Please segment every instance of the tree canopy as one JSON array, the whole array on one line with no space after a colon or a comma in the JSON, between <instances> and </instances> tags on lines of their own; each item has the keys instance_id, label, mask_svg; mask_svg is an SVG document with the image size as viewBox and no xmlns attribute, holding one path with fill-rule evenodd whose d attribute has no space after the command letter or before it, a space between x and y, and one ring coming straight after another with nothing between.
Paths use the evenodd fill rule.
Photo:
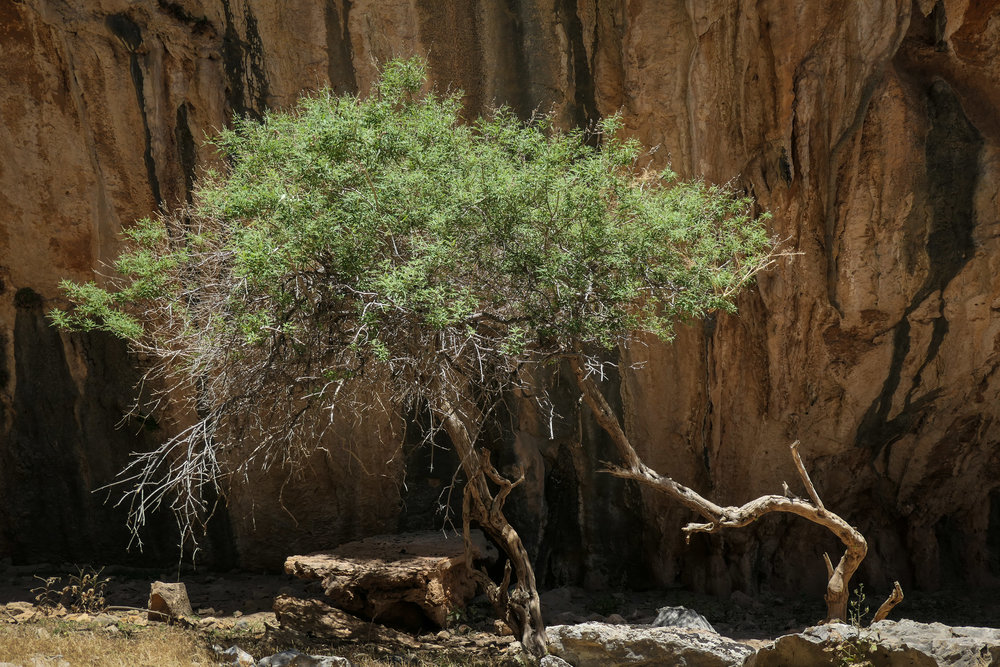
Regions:
<instances>
[{"instance_id":1,"label":"tree canopy","mask_svg":"<svg viewBox=\"0 0 1000 667\"><path fill-rule=\"evenodd\" d=\"M646 155L635 141L620 139L621 120L614 116L587 130L560 131L546 115L524 123L503 107L471 123L462 122L460 95L428 92L423 60L390 62L368 98L319 91L288 111L268 111L261 121L239 119L212 142L226 159L226 168L201 178L192 207L139 223L125 232L129 243L113 267L120 276L104 289L93 283L63 285L75 308L52 313L57 323L79 329L102 328L132 341L138 350L154 353L174 382L198 381L205 414L216 434L291 392L292 401L329 401L338 387L381 364L406 396L427 390L427 370L445 360L476 384L508 383L506 371L568 352L611 348L643 331L668 339L678 318L697 317L713 309L733 310L733 297L769 259L773 243L751 200L723 186L677 181L673 173L643 168Z\"/></svg>"}]
</instances>

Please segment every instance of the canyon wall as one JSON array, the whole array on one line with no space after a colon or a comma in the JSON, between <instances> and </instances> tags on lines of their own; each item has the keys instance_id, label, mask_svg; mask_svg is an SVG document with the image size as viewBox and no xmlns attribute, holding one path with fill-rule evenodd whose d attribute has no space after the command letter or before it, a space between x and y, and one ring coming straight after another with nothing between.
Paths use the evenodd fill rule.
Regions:
<instances>
[{"instance_id":1,"label":"canyon wall","mask_svg":"<svg viewBox=\"0 0 1000 667\"><path fill-rule=\"evenodd\" d=\"M173 425L124 420L137 374L120 343L100 337L56 332L46 325L44 311L59 304L59 279L103 279L93 271L116 253L118 231L131 221L186 201L200 168L216 159L201 141L234 116L292 104L300 93L328 85L340 92L367 91L380 63L394 56L425 55L438 86L462 88L471 114L502 102L526 117L534 110L552 111L562 125L582 125L620 110L628 130L683 176L732 183L756 196L789 254L740 301L740 314L685 324L672 346L651 341L624 354L639 367L608 383L646 462L720 502L738 503L788 484L802 495L787 446L797 438L824 501L869 535L871 548L861 576L880 587L894 578L921 587L989 581L1000 572L1000 377L1000 214L998 210L1000 119L1000 2L876 0L819 3L778 0L87 0L0 0L0 434L0 554L20 561L112 559L127 543L121 513L90 491L111 481L132 450L148 447ZM595 472L613 451L571 395L559 395L553 420L524 407L498 448L502 464L524 463L528 480L510 507L534 553L542 584L685 584L723 594L734 588L822 589L822 552L839 550L833 538L795 518L769 518L753 529L682 542L679 531L687 513L654 494ZM318 453L296 477L277 471L242 483L213 527L209 551L218 562L271 566L288 552L315 549L374 533L441 522L434 510L450 478L446 454L431 469L428 451L396 444L384 425L345 434L352 448ZM149 560L169 552L170 517L159 517L145 536Z\"/></svg>"}]
</instances>

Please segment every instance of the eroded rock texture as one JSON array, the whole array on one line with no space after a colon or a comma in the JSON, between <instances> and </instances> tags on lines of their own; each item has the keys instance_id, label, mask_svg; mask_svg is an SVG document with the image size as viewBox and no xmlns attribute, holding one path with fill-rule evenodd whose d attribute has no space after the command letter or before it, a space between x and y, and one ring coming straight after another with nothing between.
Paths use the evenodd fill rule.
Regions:
<instances>
[{"instance_id":1,"label":"eroded rock texture","mask_svg":"<svg viewBox=\"0 0 1000 667\"><path fill-rule=\"evenodd\" d=\"M61 335L45 328L41 313L56 302L59 278L90 279L94 266L114 255L119 227L158 208L184 202L200 168L214 159L200 140L233 116L289 104L305 89L367 90L378 62L396 55L425 54L439 86L461 86L473 114L498 101L527 116L535 108L552 109L563 124L582 124L621 109L629 130L684 176L734 182L774 213L773 228L795 252L741 301L741 318L718 317L684 327L673 345L638 346L627 355L646 367L608 382L648 463L724 503L738 503L797 481L786 444L797 437L825 502L868 534L873 548L861 574L880 586L894 577L923 586L993 578L1000 562L997 345L1000 335L997 175L1000 138L1000 2L860 0L838 3L720 0L693 3L676 0L291 0L6 1L0 4L0 248L3 428L0 551L19 558L70 553L109 527L89 490L107 480L139 438L112 428L125 408L130 377L121 348L106 341ZM756 529L682 543L678 529L687 516L668 502L593 471L613 451L568 394L557 398L558 416L534 414L527 406L497 438L508 446L502 463L525 462L528 480L511 505L535 553L542 583L685 582L719 592L762 585L822 590L821 551L839 548L831 537L794 519L770 518ZM216 541L235 545L244 564L260 564L392 528L400 515L395 479L402 457L381 428L351 436L356 456L320 453L299 481L272 474L242 488ZM439 467L426 477L412 471L403 522L412 524L449 478ZM62 525L59 541L36 526ZM392 459L387 477L365 475Z\"/></svg>"}]
</instances>

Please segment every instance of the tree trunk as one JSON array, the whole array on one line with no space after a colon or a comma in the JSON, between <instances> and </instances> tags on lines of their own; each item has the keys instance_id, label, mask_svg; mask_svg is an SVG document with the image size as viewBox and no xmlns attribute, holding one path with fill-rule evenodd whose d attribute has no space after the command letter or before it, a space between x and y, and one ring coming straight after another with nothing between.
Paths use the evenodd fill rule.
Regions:
<instances>
[{"instance_id":1,"label":"tree trunk","mask_svg":"<svg viewBox=\"0 0 1000 667\"><path fill-rule=\"evenodd\" d=\"M487 594L496 606L502 608L505 620L528 652L537 657L547 654L547 639L541 613L541 605L530 557L519 535L506 519L502 510L508 494L524 477L512 482L502 477L490 463L488 453L477 454L474 447L475 433L466 425L470 423L478 424L472 415L457 412L453 403L438 397L437 413L457 452L467 479L463 497L463 527L467 541L470 520L475 520L484 532L502 548L509 559L503 581L498 586L483 572L476 570L469 561L469 568L485 587ZM511 564L517 581L509 591ZM500 488L495 496L490 488L489 479ZM471 552L467 548L467 558Z\"/></svg>"}]
</instances>

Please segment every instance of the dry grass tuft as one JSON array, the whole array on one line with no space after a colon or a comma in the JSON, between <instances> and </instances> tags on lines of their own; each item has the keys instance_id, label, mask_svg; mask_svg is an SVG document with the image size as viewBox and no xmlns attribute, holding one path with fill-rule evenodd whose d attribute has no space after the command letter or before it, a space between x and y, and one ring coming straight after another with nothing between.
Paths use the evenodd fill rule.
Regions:
<instances>
[{"instance_id":1,"label":"dry grass tuft","mask_svg":"<svg viewBox=\"0 0 1000 667\"><path fill-rule=\"evenodd\" d=\"M95 628L52 619L33 624L0 626L0 662L31 665L41 656L43 665L47 663L55 667L64 661L75 667L186 667L214 664L210 653L194 634L170 626L153 626L136 631L113 625L106 628Z\"/></svg>"},{"instance_id":2,"label":"dry grass tuft","mask_svg":"<svg viewBox=\"0 0 1000 667\"><path fill-rule=\"evenodd\" d=\"M413 651L369 644L330 646L322 643L306 644L269 637L252 629L200 632L196 629L162 624L135 624L123 619L109 625L106 621L80 621L63 618L47 617L24 623L0 623L0 662L29 667L115 667L210 667L219 663L208 646L215 644L225 648L237 645L259 658L293 647L308 653L345 656L360 667L385 667L405 664L414 667L494 667L511 664L511 660L474 648L452 650L446 649Z\"/></svg>"}]
</instances>

